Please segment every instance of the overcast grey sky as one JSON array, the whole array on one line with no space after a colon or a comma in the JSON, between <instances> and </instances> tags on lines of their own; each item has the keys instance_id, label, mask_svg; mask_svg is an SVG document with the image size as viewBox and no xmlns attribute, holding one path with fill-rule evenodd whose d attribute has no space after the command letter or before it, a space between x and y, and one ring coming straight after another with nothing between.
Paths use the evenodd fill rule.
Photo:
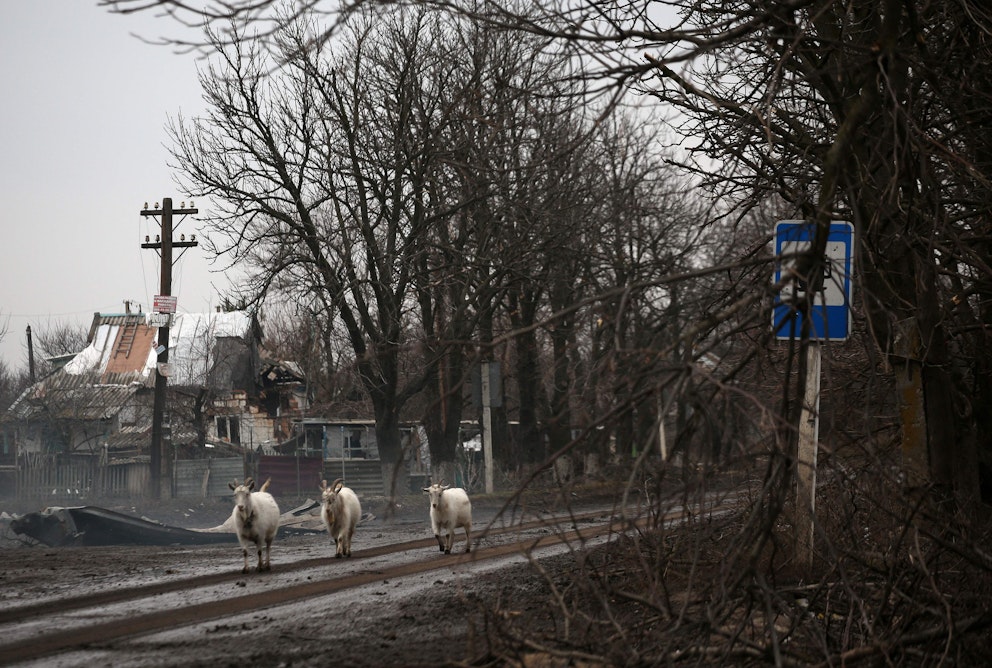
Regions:
<instances>
[{"instance_id":1,"label":"overcast grey sky","mask_svg":"<svg viewBox=\"0 0 992 668\"><path fill-rule=\"evenodd\" d=\"M159 287L159 259L155 251L139 248L146 234L155 235L157 224L138 215L143 205L171 197L177 207L188 195L177 191L168 164L166 125L169 117L198 115L203 108L193 54L177 55L168 47L145 44L131 33L151 38L177 34L178 26L166 19L155 19L152 13L135 16L111 15L92 0L3 0L0 27L0 139L0 223L4 234L0 246L0 323L8 330L0 345L0 357L14 370L27 367L25 327L36 331L64 323L88 327L94 312L124 312L124 300L138 301L147 312ZM173 283L179 312L211 311L228 282L200 247L189 250L175 265ZM196 221L187 220L176 232L201 235ZM196 202L202 213L207 202Z\"/></svg>"}]
</instances>

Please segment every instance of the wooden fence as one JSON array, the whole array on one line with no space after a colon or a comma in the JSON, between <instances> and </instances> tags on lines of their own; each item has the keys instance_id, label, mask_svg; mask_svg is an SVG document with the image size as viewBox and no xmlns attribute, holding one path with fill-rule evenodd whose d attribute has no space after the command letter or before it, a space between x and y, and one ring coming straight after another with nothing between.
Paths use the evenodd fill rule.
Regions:
<instances>
[{"instance_id":1,"label":"wooden fence","mask_svg":"<svg viewBox=\"0 0 992 668\"><path fill-rule=\"evenodd\" d=\"M327 463L320 457L288 456L253 456L245 460L240 457L173 461L173 494L175 498L218 498L230 495L228 484L235 479L242 480L247 476L255 477L258 482L271 478L270 491L279 496L302 498L319 498L319 480L346 476L350 484L365 485L361 489L364 494L382 493L381 472L378 460L360 461L369 471L359 471L359 462L347 462L347 474L342 473L343 462ZM3 480L13 480L13 489L6 483L0 494L52 505L82 505L108 499L142 497L150 492L150 466L146 461L101 462L96 458L68 458L63 455L33 455L19 457L16 465L8 468Z\"/></svg>"},{"instance_id":2,"label":"wooden fence","mask_svg":"<svg viewBox=\"0 0 992 668\"><path fill-rule=\"evenodd\" d=\"M96 459L68 459L58 456L34 455L21 458L14 469L15 495L23 499L35 499L57 504L80 503L89 498L106 498L140 496L148 489L150 478L148 463L130 461L126 462L101 463Z\"/></svg>"},{"instance_id":3,"label":"wooden fence","mask_svg":"<svg viewBox=\"0 0 992 668\"><path fill-rule=\"evenodd\" d=\"M242 480L245 476L245 461L239 457L232 458L215 458L175 461L174 470L174 495L178 498L214 498L228 496L232 493L227 485L235 479Z\"/></svg>"}]
</instances>

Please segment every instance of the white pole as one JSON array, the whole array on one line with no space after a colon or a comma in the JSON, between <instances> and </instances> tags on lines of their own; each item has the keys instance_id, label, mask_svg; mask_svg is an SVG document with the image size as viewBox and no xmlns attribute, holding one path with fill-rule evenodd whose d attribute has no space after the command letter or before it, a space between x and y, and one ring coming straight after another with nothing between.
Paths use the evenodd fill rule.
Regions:
<instances>
[{"instance_id":1,"label":"white pole","mask_svg":"<svg viewBox=\"0 0 992 668\"><path fill-rule=\"evenodd\" d=\"M494 490L493 479L492 436L492 416L491 409L492 403L490 379L490 363L481 363L481 381L483 416L483 445L485 476L485 488L486 494L492 494Z\"/></svg>"},{"instance_id":2,"label":"white pole","mask_svg":"<svg viewBox=\"0 0 992 668\"><path fill-rule=\"evenodd\" d=\"M807 372L803 403L798 427L799 433L797 469L797 492L796 499L797 509L798 555L800 562L808 568L812 567L813 555L816 480L821 364L820 344L816 341L809 341L807 351Z\"/></svg>"}]
</instances>

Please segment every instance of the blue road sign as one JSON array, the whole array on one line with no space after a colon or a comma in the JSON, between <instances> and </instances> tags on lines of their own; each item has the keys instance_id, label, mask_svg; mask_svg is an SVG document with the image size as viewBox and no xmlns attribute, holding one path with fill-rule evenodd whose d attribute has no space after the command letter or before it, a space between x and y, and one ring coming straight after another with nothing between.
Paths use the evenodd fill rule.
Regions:
<instances>
[{"instance_id":1,"label":"blue road sign","mask_svg":"<svg viewBox=\"0 0 992 668\"><path fill-rule=\"evenodd\" d=\"M831 222L825 254L826 261L822 292L814 298L810 316L811 340L843 341L849 337L851 330L850 308L852 289L853 255L853 226L847 222ZM801 253L811 246L816 231L812 221L779 221L775 228L775 256L780 259L775 264L774 282L778 283L797 260L793 257L782 259L783 255ZM795 307L805 299L804 286L794 281L775 296L772 325L777 339L800 338L803 314Z\"/></svg>"}]
</instances>

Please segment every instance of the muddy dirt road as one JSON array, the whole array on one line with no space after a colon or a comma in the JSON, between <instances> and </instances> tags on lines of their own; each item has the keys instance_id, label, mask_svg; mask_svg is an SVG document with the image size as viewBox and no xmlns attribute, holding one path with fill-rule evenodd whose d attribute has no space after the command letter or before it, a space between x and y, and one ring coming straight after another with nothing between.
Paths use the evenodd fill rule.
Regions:
<instances>
[{"instance_id":1,"label":"muddy dirt road","mask_svg":"<svg viewBox=\"0 0 992 668\"><path fill-rule=\"evenodd\" d=\"M536 554L566 572L571 558L559 539L564 532L601 525L614 513L611 503L600 495L568 509L557 507L522 509L497 521L477 542L471 555L462 554L464 539L459 531L453 555L440 553L426 522L426 502L418 498L390 522L369 518L356 532L352 559L336 559L326 534L287 536L273 545L272 572L241 574L241 552L233 538L231 544L187 547L118 547L80 548L16 547L0 550L0 663L36 666L154 666L237 665L308 666L313 665L388 666L457 664L486 654L486 616L496 609L519 614L544 594L544 583L528 564L524 548L547 542ZM481 531L493 518L501 500L475 502L476 531ZM200 512L201 528L215 522ZM215 512L222 518L227 511L222 502ZM568 547L582 543L573 536Z\"/></svg>"}]
</instances>

